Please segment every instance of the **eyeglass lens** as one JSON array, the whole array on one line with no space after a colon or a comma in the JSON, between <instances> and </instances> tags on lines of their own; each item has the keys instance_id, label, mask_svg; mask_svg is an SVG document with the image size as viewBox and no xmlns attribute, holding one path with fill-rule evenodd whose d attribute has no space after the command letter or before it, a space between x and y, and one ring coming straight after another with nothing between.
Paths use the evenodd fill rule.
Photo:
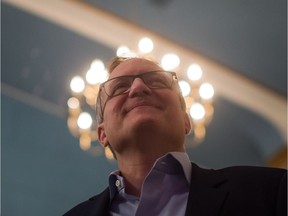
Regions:
<instances>
[{"instance_id":1,"label":"eyeglass lens","mask_svg":"<svg viewBox=\"0 0 288 216\"><path fill-rule=\"evenodd\" d=\"M172 80L174 74L171 72L158 71L156 72L148 72L143 74L137 75L122 76L113 78L109 80L105 83L104 82L103 87L107 95L111 97L119 95L124 93L128 91L136 78L140 78L149 88L170 88L172 84L173 80L173 78Z\"/></svg>"}]
</instances>

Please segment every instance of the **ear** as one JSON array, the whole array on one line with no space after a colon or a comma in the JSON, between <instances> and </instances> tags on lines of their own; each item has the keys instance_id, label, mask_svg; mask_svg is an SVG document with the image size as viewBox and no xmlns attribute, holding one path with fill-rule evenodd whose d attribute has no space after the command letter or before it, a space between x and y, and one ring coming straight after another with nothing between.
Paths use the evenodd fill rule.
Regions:
<instances>
[{"instance_id":1,"label":"ear","mask_svg":"<svg viewBox=\"0 0 288 216\"><path fill-rule=\"evenodd\" d=\"M191 131L192 126L191 125L191 121L189 116L187 112L184 113L185 128L185 134L188 135Z\"/></svg>"},{"instance_id":2,"label":"ear","mask_svg":"<svg viewBox=\"0 0 288 216\"><path fill-rule=\"evenodd\" d=\"M108 146L109 145L109 141L108 140L105 132L104 125L103 123L102 123L98 125L97 131L98 139L100 143L104 148Z\"/></svg>"}]
</instances>

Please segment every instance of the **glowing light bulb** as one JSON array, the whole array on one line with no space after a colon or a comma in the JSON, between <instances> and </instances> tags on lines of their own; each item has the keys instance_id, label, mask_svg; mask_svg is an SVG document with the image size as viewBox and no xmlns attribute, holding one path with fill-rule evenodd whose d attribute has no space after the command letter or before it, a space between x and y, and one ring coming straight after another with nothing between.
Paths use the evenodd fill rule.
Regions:
<instances>
[{"instance_id":1,"label":"glowing light bulb","mask_svg":"<svg viewBox=\"0 0 288 216\"><path fill-rule=\"evenodd\" d=\"M79 116L77 122L77 126L78 124L79 128L84 129L89 129L92 125L92 118L90 114L86 112L82 112Z\"/></svg>"},{"instance_id":2,"label":"glowing light bulb","mask_svg":"<svg viewBox=\"0 0 288 216\"><path fill-rule=\"evenodd\" d=\"M179 80L179 84L183 97L189 96L188 95L190 94L191 88L188 82L187 82L183 80L181 80L180 82Z\"/></svg>"},{"instance_id":3,"label":"glowing light bulb","mask_svg":"<svg viewBox=\"0 0 288 216\"><path fill-rule=\"evenodd\" d=\"M74 76L76 77L73 77L70 83L70 87L73 92L78 93L82 92L83 91L85 87L85 83L82 77L78 76Z\"/></svg>"},{"instance_id":4,"label":"glowing light bulb","mask_svg":"<svg viewBox=\"0 0 288 216\"><path fill-rule=\"evenodd\" d=\"M126 46L121 46L117 49L116 53L118 57L123 56L125 56L129 54L130 53L130 49Z\"/></svg>"},{"instance_id":5,"label":"glowing light bulb","mask_svg":"<svg viewBox=\"0 0 288 216\"><path fill-rule=\"evenodd\" d=\"M87 71L86 76L86 81L90 84L96 84L98 83L98 79L97 74L98 76L97 70L96 70L92 68L91 68Z\"/></svg>"},{"instance_id":6,"label":"glowing light bulb","mask_svg":"<svg viewBox=\"0 0 288 216\"><path fill-rule=\"evenodd\" d=\"M106 71L108 70L104 70L102 71L100 72L102 73L98 73L97 78L99 81L99 83L103 83L103 82L107 81L107 80L109 76L108 72Z\"/></svg>"},{"instance_id":7,"label":"glowing light bulb","mask_svg":"<svg viewBox=\"0 0 288 216\"><path fill-rule=\"evenodd\" d=\"M96 70L97 71L101 71L105 69L105 66L102 60L98 59L95 59L91 64L90 68Z\"/></svg>"},{"instance_id":8,"label":"glowing light bulb","mask_svg":"<svg viewBox=\"0 0 288 216\"><path fill-rule=\"evenodd\" d=\"M188 78L193 81L196 81L201 79L203 73L201 67L199 65L195 64L192 64L188 67L187 72Z\"/></svg>"},{"instance_id":9,"label":"glowing light bulb","mask_svg":"<svg viewBox=\"0 0 288 216\"><path fill-rule=\"evenodd\" d=\"M86 74L86 79L88 83L93 84L102 83L106 81L108 77L108 75L107 70L103 69L105 70L97 71L95 70L90 68Z\"/></svg>"},{"instance_id":10,"label":"glowing light bulb","mask_svg":"<svg viewBox=\"0 0 288 216\"><path fill-rule=\"evenodd\" d=\"M164 70L170 70L174 69L179 66L180 62L180 58L175 54L166 54L162 57L161 64Z\"/></svg>"},{"instance_id":11,"label":"glowing light bulb","mask_svg":"<svg viewBox=\"0 0 288 216\"><path fill-rule=\"evenodd\" d=\"M95 59L91 64L90 69L87 71L86 76L86 80L88 83L93 85L99 83L103 80L102 73L106 73L102 71L106 70L105 69L105 66L102 60L98 59Z\"/></svg>"},{"instance_id":12,"label":"glowing light bulb","mask_svg":"<svg viewBox=\"0 0 288 216\"><path fill-rule=\"evenodd\" d=\"M71 97L67 102L68 107L72 109L75 109L79 107L80 105L80 103L78 99L74 97Z\"/></svg>"},{"instance_id":13,"label":"glowing light bulb","mask_svg":"<svg viewBox=\"0 0 288 216\"><path fill-rule=\"evenodd\" d=\"M149 38L145 37L143 38L139 41L138 46L139 50L143 53L149 53L153 50L154 46L153 41Z\"/></svg>"},{"instance_id":14,"label":"glowing light bulb","mask_svg":"<svg viewBox=\"0 0 288 216\"><path fill-rule=\"evenodd\" d=\"M196 120L200 120L204 118L205 114L205 110L203 106L199 103L195 103L191 106L190 111L190 115L192 118L192 119Z\"/></svg>"},{"instance_id":15,"label":"glowing light bulb","mask_svg":"<svg viewBox=\"0 0 288 216\"><path fill-rule=\"evenodd\" d=\"M199 91L199 93L201 97L201 98L206 99L211 99L214 95L214 89L212 85L208 83L204 83L200 86Z\"/></svg>"}]
</instances>

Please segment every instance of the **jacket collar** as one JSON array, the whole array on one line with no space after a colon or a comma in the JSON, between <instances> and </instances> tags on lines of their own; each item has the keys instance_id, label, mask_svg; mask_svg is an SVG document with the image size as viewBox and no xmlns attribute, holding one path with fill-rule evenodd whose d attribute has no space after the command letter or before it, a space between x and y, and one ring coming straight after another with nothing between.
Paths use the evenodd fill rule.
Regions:
<instances>
[{"instance_id":1,"label":"jacket collar","mask_svg":"<svg viewBox=\"0 0 288 216\"><path fill-rule=\"evenodd\" d=\"M110 201L109 196L110 198L109 192L109 188L106 188L103 192L89 199L87 202L85 214L84 212L81 212L81 215L86 216L93 216L97 215L108 216L109 214Z\"/></svg>"},{"instance_id":2,"label":"jacket collar","mask_svg":"<svg viewBox=\"0 0 288 216\"><path fill-rule=\"evenodd\" d=\"M186 211L186 216L193 215L202 215L209 216L216 215L216 213L220 211L223 204L228 193L226 186L227 179L220 173L213 170L204 169L197 166L196 164L192 163L192 169L191 182L189 194Z\"/></svg>"}]
</instances>

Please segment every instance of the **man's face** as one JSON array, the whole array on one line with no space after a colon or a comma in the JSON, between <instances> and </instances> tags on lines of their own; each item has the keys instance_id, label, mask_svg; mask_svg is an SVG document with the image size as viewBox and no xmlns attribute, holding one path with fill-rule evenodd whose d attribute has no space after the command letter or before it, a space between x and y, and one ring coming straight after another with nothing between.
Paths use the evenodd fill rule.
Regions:
<instances>
[{"instance_id":1,"label":"man's face","mask_svg":"<svg viewBox=\"0 0 288 216\"><path fill-rule=\"evenodd\" d=\"M99 126L98 131L99 141L105 146L110 144L114 150L116 154L128 148L130 143L135 143L138 139L139 146L142 141L149 141L149 137L153 140L157 141L157 136L167 143L167 148L172 148L168 144L170 141L175 146L179 145L183 146L184 138L190 129L190 123L187 114L182 110L178 92L177 82L174 80L171 88L150 89L140 78L136 78L133 82L131 87L127 93L110 98L106 103L103 115L104 120ZM109 79L116 77L128 75L137 75L157 70L162 70L159 66L147 60L135 58L127 60L116 67L112 72Z\"/></svg>"}]
</instances>

